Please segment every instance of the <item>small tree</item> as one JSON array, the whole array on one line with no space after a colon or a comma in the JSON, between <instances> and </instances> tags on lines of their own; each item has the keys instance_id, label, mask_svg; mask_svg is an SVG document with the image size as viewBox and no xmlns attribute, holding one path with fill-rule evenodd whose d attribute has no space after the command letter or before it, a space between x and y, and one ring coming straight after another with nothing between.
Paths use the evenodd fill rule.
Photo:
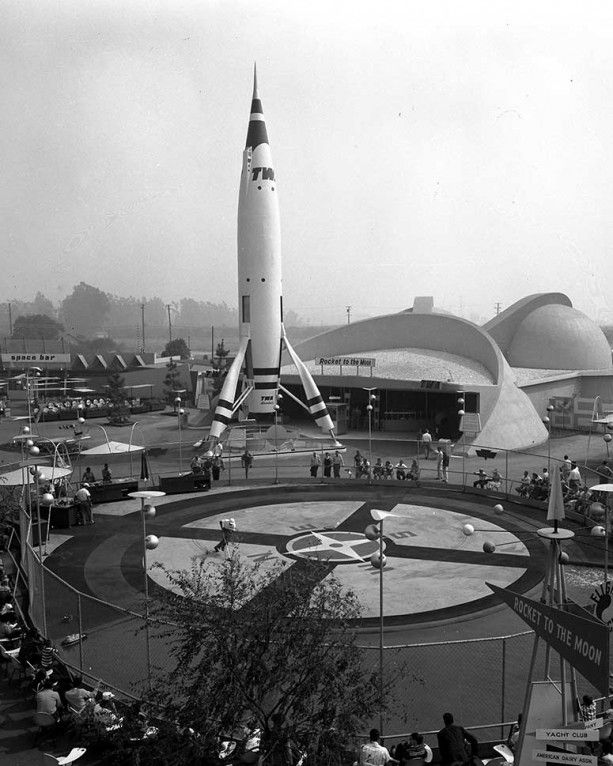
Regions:
<instances>
[{"instance_id":1,"label":"small tree","mask_svg":"<svg viewBox=\"0 0 613 766\"><path fill-rule=\"evenodd\" d=\"M167 402L175 407L176 392L181 388L180 384L181 380L178 364L171 358L166 366L167 373L164 379L165 394Z\"/></svg>"},{"instance_id":2,"label":"small tree","mask_svg":"<svg viewBox=\"0 0 613 766\"><path fill-rule=\"evenodd\" d=\"M344 743L352 742L357 733L367 729L380 703L378 673L365 670L352 623L361 614L357 596L344 590L325 562L301 560L287 569L283 561L264 567L234 553L219 566L195 558L189 570L169 570L160 565L173 589L164 592L154 613L172 655L152 693L152 701L164 708L164 719L178 722L180 727L192 727L203 741L216 741L219 735L249 721L262 731L261 749L266 755L265 764L287 764L284 754L289 743L314 757L313 763L334 763Z\"/></svg>"},{"instance_id":3,"label":"small tree","mask_svg":"<svg viewBox=\"0 0 613 766\"><path fill-rule=\"evenodd\" d=\"M107 385L108 397L110 401L109 421L114 425L122 425L129 422L129 409L125 402L125 380L116 370L107 377Z\"/></svg>"},{"instance_id":4,"label":"small tree","mask_svg":"<svg viewBox=\"0 0 613 766\"><path fill-rule=\"evenodd\" d=\"M218 396L221 391L227 372L227 357L229 353L224 344L224 338L217 345L213 360L213 396Z\"/></svg>"},{"instance_id":5,"label":"small tree","mask_svg":"<svg viewBox=\"0 0 613 766\"><path fill-rule=\"evenodd\" d=\"M177 338L168 342L164 348L161 356L168 357L178 356L182 359L189 359L191 355L190 349L183 338Z\"/></svg>"}]
</instances>

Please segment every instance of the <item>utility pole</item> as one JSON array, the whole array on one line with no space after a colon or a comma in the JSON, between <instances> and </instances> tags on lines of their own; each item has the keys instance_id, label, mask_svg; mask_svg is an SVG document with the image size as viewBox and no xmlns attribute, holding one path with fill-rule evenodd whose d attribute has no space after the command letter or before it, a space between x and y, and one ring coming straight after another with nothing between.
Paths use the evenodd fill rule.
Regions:
<instances>
[{"instance_id":1,"label":"utility pole","mask_svg":"<svg viewBox=\"0 0 613 766\"><path fill-rule=\"evenodd\" d=\"M351 321L351 305L347 305L349 306L346 306L347 320L347 324L349 325Z\"/></svg>"},{"instance_id":2,"label":"utility pole","mask_svg":"<svg viewBox=\"0 0 613 766\"><path fill-rule=\"evenodd\" d=\"M141 349L144 354L145 350L145 303L141 303L141 321L142 341L142 345Z\"/></svg>"},{"instance_id":3,"label":"utility pole","mask_svg":"<svg viewBox=\"0 0 613 766\"><path fill-rule=\"evenodd\" d=\"M499 315L501 310L501 303L497 301L495 305L496 315Z\"/></svg>"},{"instance_id":4,"label":"utility pole","mask_svg":"<svg viewBox=\"0 0 613 766\"><path fill-rule=\"evenodd\" d=\"M167 307L168 320L169 338L169 342L172 342L172 334L171 313L171 308L170 304L167 304L166 309Z\"/></svg>"},{"instance_id":5,"label":"utility pole","mask_svg":"<svg viewBox=\"0 0 613 766\"><path fill-rule=\"evenodd\" d=\"M12 309L11 304L12 303L8 302L8 308L9 328L9 333L11 337L12 335L13 330L12 319Z\"/></svg>"}]
</instances>

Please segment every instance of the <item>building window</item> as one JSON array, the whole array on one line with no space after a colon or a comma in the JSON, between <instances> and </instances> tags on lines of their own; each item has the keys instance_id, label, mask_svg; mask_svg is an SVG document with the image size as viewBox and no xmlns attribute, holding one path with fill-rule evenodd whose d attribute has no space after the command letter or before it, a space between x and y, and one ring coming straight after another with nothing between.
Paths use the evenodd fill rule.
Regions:
<instances>
[{"instance_id":1,"label":"building window","mask_svg":"<svg viewBox=\"0 0 613 766\"><path fill-rule=\"evenodd\" d=\"M250 296L242 296L242 323L250 323Z\"/></svg>"}]
</instances>

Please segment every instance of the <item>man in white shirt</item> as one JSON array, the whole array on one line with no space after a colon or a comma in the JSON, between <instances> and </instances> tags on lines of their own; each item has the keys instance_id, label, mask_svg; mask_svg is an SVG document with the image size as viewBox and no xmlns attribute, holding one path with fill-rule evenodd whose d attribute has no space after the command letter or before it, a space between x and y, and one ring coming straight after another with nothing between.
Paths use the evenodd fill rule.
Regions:
<instances>
[{"instance_id":1,"label":"man in white shirt","mask_svg":"<svg viewBox=\"0 0 613 766\"><path fill-rule=\"evenodd\" d=\"M91 497L91 495L88 488L90 484L84 483L82 487L76 491L74 498L77 506L78 523L84 524L94 524Z\"/></svg>"},{"instance_id":2,"label":"man in white shirt","mask_svg":"<svg viewBox=\"0 0 613 766\"><path fill-rule=\"evenodd\" d=\"M423 433L421 437L422 442L424 446L425 454L424 456L426 460L430 458L429 457L431 452L432 442L432 437L427 428L425 428Z\"/></svg>"},{"instance_id":3,"label":"man in white shirt","mask_svg":"<svg viewBox=\"0 0 613 766\"><path fill-rule=\"evenodd\" d=\"M371 729L370 734L370 741L361 747L360 754L358 762L359 766L385 766L389 763L398 763L398 761L391 757L386 747L382 746L379 742L380 735L378 729Z\"/></svg>"},{"instance_id":4,"label":"man in white shirt","mask_svg":"<svg viewBox=\"0 0 613 766\"><path fill-rule=\"evenodd\" d=\"M568 476L568 484L571 489L577 489L581 486L582 482L581 475L577 465L574 461L571 466L570 472Z\"/></svg>"}]
</instances>

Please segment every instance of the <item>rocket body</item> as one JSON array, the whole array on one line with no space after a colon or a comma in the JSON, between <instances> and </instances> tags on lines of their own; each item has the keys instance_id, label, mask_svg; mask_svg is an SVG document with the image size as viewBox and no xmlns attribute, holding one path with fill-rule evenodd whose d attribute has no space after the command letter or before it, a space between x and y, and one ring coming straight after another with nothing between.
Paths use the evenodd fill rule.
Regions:
<instances>
[{"instance_id":1,"label":"rocket body","mask_svg":"<svg viewBox=\"0 0 613 766\"><path fill-rule=\"evenodd\" d=\"M281 348L282 307L281 240L279 207L275 174L262 108L255 84L246 144L243 159L239 193L237 242L238 248L238 280L240 324L239 338L251 338L244 365L246 381L254 387L247 401L249 412L256 414L273 413L278 388Z\"/></svg>"},{"instance_id":2,"label":"rocket body","mask_svg":"<svg viewBox=\"0 0 613 766\"><path fill-rule=\"evenodd\" d=\"M214 447L239 407L246 407L254 416L274 414L279 393L281 352L284 345L297 368L307 400L303 406L321 429L333 435L333 424L325 404L309 371L295 353L285 333L283 323L280 219L276 179L261 102L257 90L257 80L254 75L254 86L247 139L243 157L239 192L237 237L238 259L239 345L237 354L227 373L216 407L210 430L210 445ZM237 390L243 369L243 390L237 398Z\"/></svg>"}]
</instances>

